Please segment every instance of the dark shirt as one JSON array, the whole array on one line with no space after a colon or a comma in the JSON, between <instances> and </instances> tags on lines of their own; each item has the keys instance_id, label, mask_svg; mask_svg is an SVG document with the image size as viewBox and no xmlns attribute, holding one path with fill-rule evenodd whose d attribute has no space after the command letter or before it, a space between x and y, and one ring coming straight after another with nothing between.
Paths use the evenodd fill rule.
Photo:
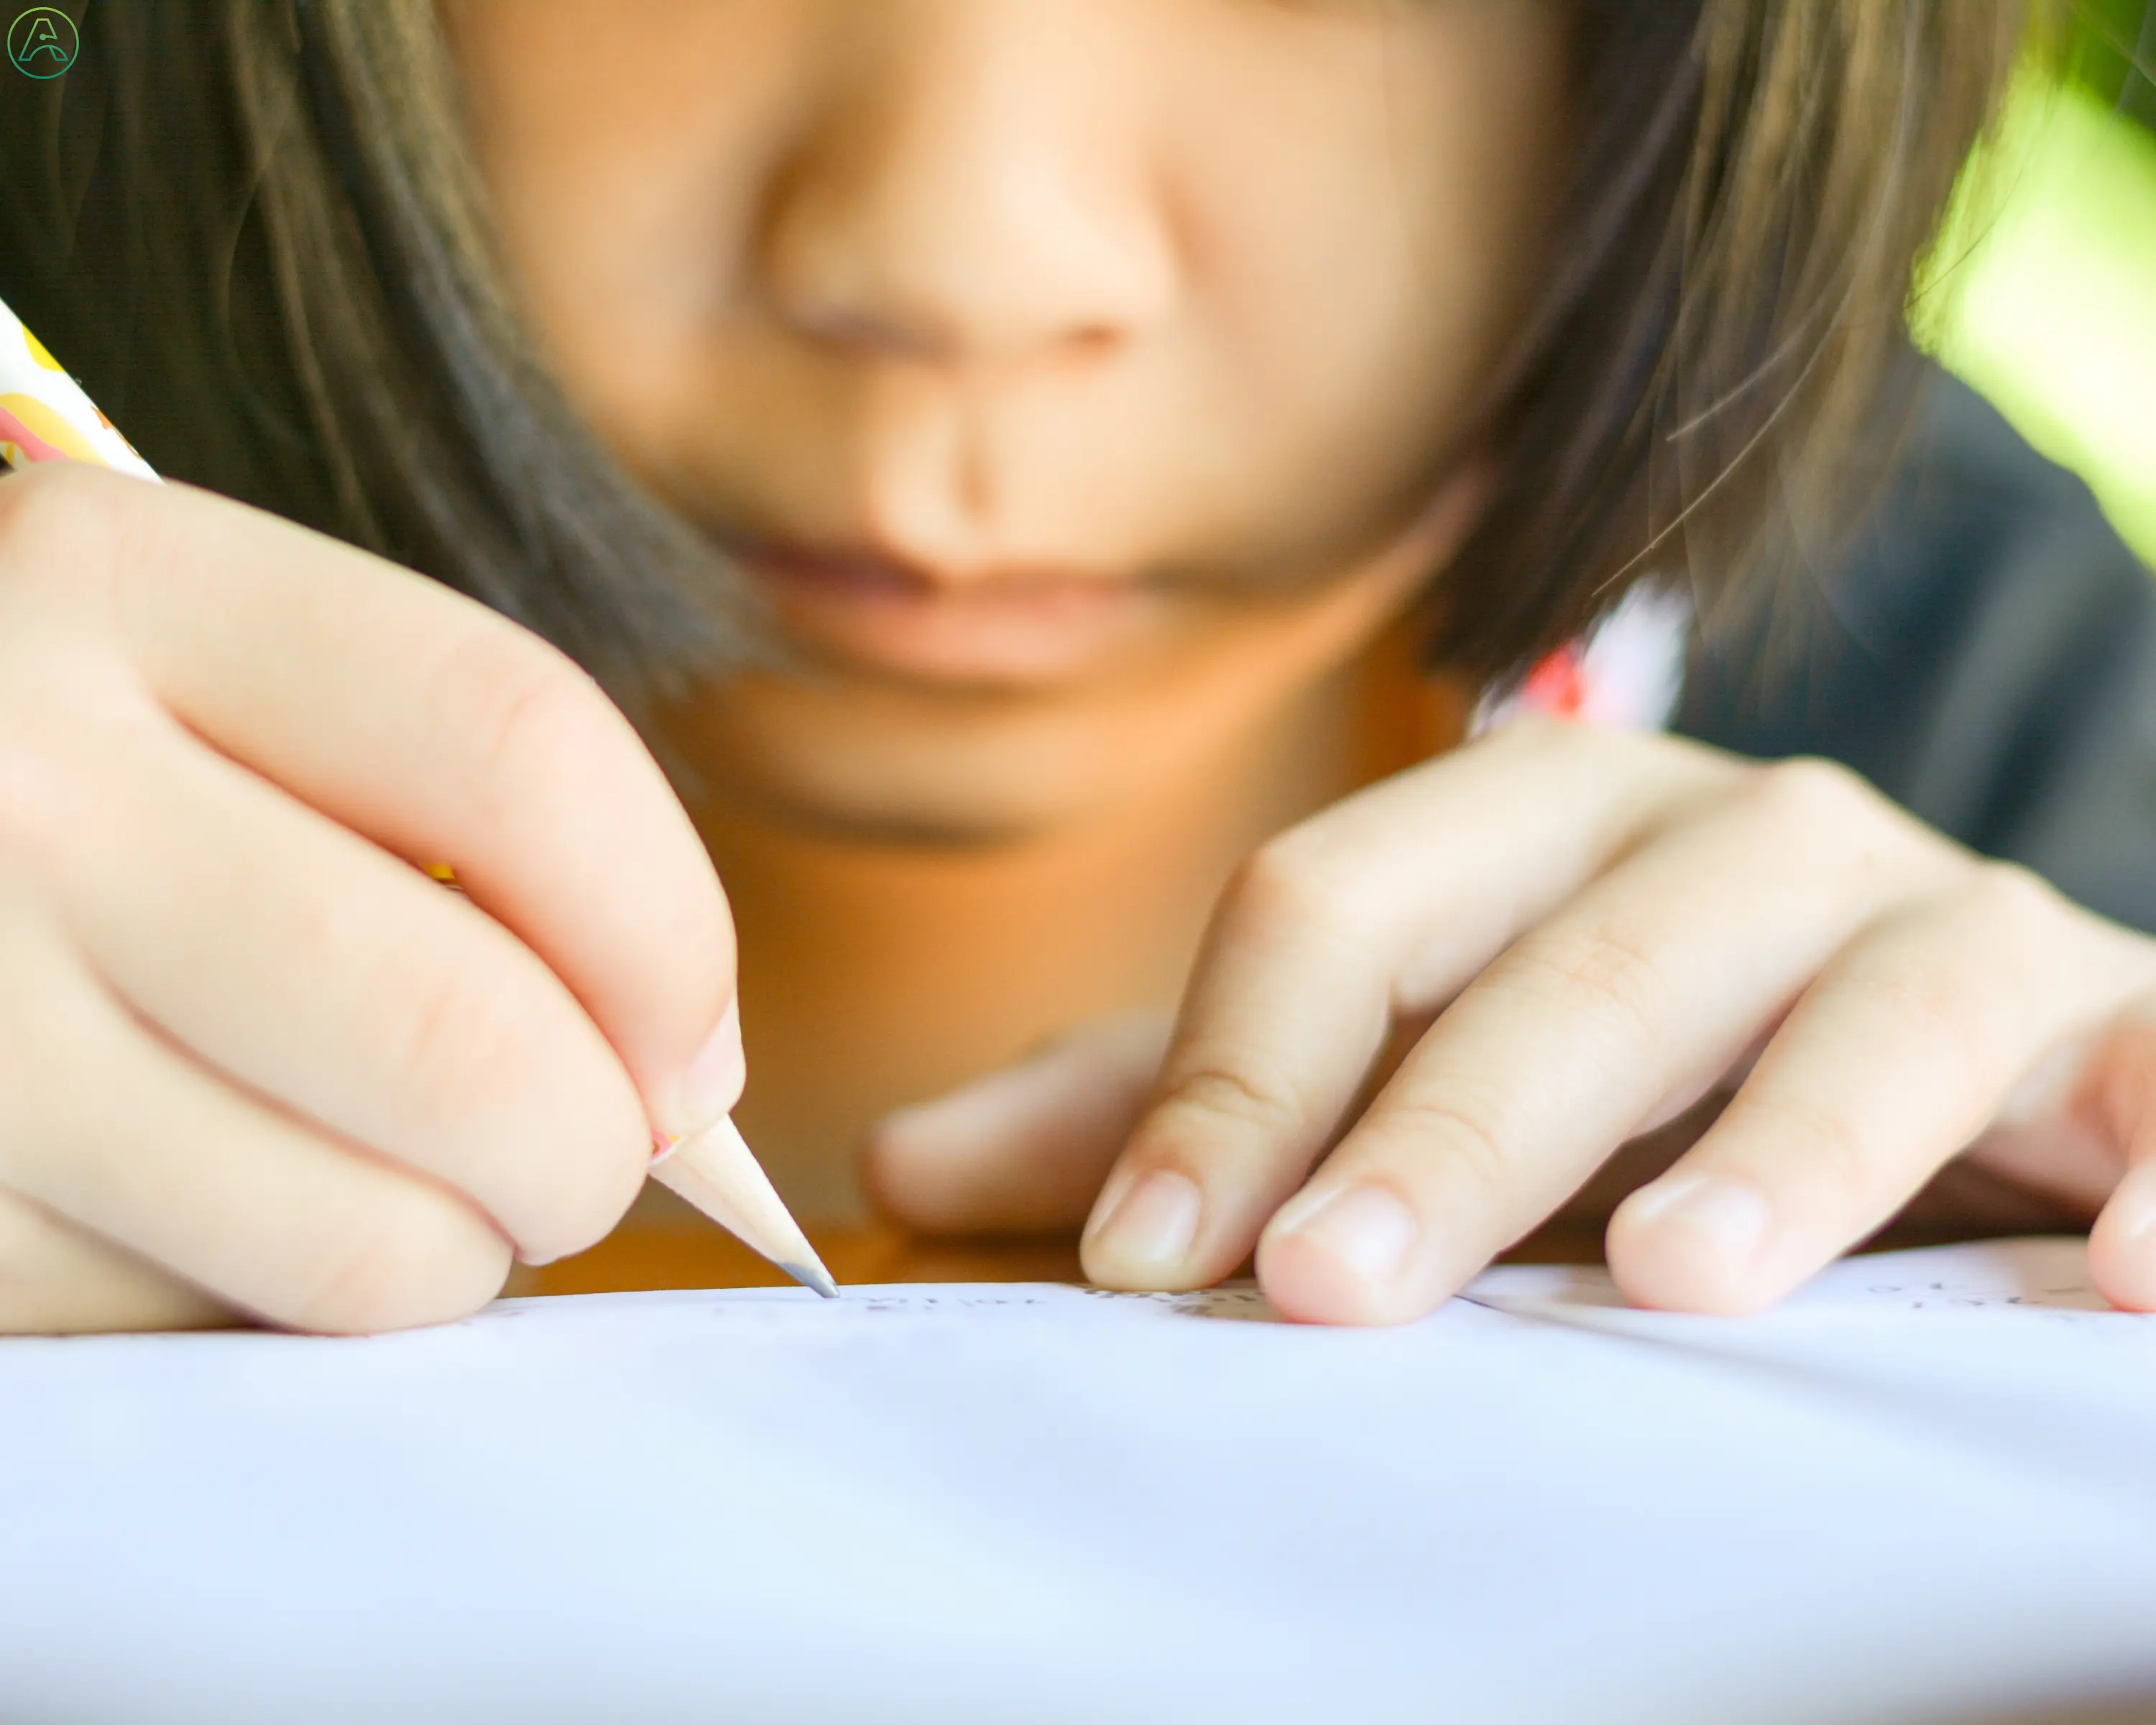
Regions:
<instances>
[{"instance_id":1,"label":"dark shirt","mask_svg":"<svg viewBox=\"0 0 2156 1725\"><path fill-rule=\"evenodd\" d=\"M1846 555L1810 583L1816 592L1773 624L1722 631L1693 646L1675 730L1753 757L1823 756L1851 766L1922 819L1981 852L2027 865L2085 905L2128 925L2156 932L2156 578L2120 539L2079 480L2041 457L1974 391L1940 374L1928 386L1917 432L1881 505Z\"/></svg>"}]
</instances>

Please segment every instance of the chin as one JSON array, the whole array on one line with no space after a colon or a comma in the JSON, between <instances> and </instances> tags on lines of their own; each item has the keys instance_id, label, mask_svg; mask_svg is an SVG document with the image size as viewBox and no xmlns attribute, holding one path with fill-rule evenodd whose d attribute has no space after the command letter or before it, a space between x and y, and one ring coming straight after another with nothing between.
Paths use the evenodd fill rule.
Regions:
<instances>
[{"instance_id":1,"label":"chin","mask_svg":"<svg viewBox=\"0 0 2156 1725\"><path fill-rule=\"evenodd\" d=\"M802 832L878 848L945 852L1012 848L1048 835L1075 822L1076 812L1032 799L999 795L979 787L926 782L902 787L833 782L830 774L814 784L760 773L737 788L765 814Z\"/></svg>"},{"instance_id":2,"label":"chin","mask_svg":"<svg viewBox=\"0 0 2156 1725\"><path fill-rule=\"evenodd\" d=\"M699 705L690 752L711 793L802 829L896 846L938 850L989 848L1047 836L1141 790L1146 776L1131 773L1131 752L1119 743L1120 726L1076 702L981 696L924 701L888 692L824 689L754 676L743 678Z\"/></svg>"}]
</instances>

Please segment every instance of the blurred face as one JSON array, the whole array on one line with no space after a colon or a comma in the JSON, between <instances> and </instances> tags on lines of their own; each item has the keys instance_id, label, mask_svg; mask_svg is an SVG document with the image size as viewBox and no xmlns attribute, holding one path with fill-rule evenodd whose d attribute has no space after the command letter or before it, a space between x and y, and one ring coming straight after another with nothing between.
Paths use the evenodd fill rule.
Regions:
<instances>
[{"instance_id":1,"label":"blurred face","mask_svg":"<svg viewBox=\"0 0 2156 1725\"><path fill-rule=\"evenodd\" d=\"M788 655L782 669L728 678L670 716L675 737L718 782L808 821L958 837L1035 831L1196 773L1323 685L1399 614L1472 522L1480 490L1471 415L1539 274L1563 144L1561 18L1544 0L445 0L480 154L518 287L568 394L642 481L737 556Z\"/></svg>"}]
</instances>

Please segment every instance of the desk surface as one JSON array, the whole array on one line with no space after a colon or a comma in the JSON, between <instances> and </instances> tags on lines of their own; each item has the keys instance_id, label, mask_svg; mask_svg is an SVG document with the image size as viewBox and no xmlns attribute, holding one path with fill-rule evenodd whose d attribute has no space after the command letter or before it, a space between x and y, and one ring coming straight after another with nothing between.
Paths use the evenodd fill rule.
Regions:
<instances>
[{"instance_id":1,"label":"desk surface","mask_svg":"<svg viewBox=\"0 0 2156 1725\"><path fill-rule=\"evenodd\" d=\"M633 1217L611 1235L586 1252L542 1266L519 1266L505 1292L512 1295L566 1295L668 1288L729 1288L783 1284L788 1278L715 1225L693 1219L644 1221ZM810 1228L812 1241L840 1284L944 1281L1071 1281L1080 1277L1075 1242L1051 1239L952 1242L914 1238L891 1226L874 1224L846 1228Z\"/></svg>"},{"instance_id":2,"label":"desk surface","mask_svg":"<svg viewBox=\"0 0 2156 1725\"><path fill-rule=\"evenodd\" d=\"M584 1253L542 1267L520 1266L505 1292L513 1295L566 1295L668 1288L742 1287L783 1283L785 1276L715 1226L686 1218L647 1221L633 1217L606 1240ZM1082 1279L1074 1238L1040 1238L954 1240L911 1236L888 1224L808 1230L828 1266L841 1285L911 1282L1073 1281ZM1599 1229L1546 1230L1507 1255L1515 1260L1594 1262L1600 1258Z\"/></svg>"},{"instance_id":3,"label":"desk surface","mask_svg":"<svg viewBox=\"0 0 2156 1725\"><path fill-rule=\"evenodd\" d=\"M518 1266L504 1292L512 1296L567 1295L675 1288L728 1288L783 1284L785 1276L715 1225L682 1213L648 1219L634 1214L610 1236L587 1251L544 1266ZM809 1236L841 1285L913 1282L1082 1281L1075 1237L942 1240L911 1235L887 1223L846 1227L810 1227ZM1602 1257L1602 1223L1598 1220L1549 1224L1503 1255L1505 1261L1599 1263ZM1865 1250L1892 1250L1995 1234L2045 1231L2010 1217L1995 1226L1938 1226L1907 1216L1865 1245Z\"/></svg>"}]
</instances>

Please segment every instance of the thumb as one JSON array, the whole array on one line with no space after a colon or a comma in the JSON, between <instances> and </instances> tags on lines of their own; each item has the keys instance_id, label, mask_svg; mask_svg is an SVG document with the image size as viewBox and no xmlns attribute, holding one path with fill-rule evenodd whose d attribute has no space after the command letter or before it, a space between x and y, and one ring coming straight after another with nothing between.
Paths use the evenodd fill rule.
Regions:
<instances>
[{"instance_id":1,"label":"thumb","mask_svg":"<svg viewBox=\"0 0 2156 1725\"><path fill-rule=\"evenodd\" d=\"M928 1233L1051 1232L1080 1226L1139 1116L1161 1065L1173 1024L1173 1014L1164 1010L1125 1014L1084 1025L1020 1061L934 1100L888 1114L871 1132L865 1148L865 1181L878 1206L905 1224Z\"/></svg>"}]
</instances>

